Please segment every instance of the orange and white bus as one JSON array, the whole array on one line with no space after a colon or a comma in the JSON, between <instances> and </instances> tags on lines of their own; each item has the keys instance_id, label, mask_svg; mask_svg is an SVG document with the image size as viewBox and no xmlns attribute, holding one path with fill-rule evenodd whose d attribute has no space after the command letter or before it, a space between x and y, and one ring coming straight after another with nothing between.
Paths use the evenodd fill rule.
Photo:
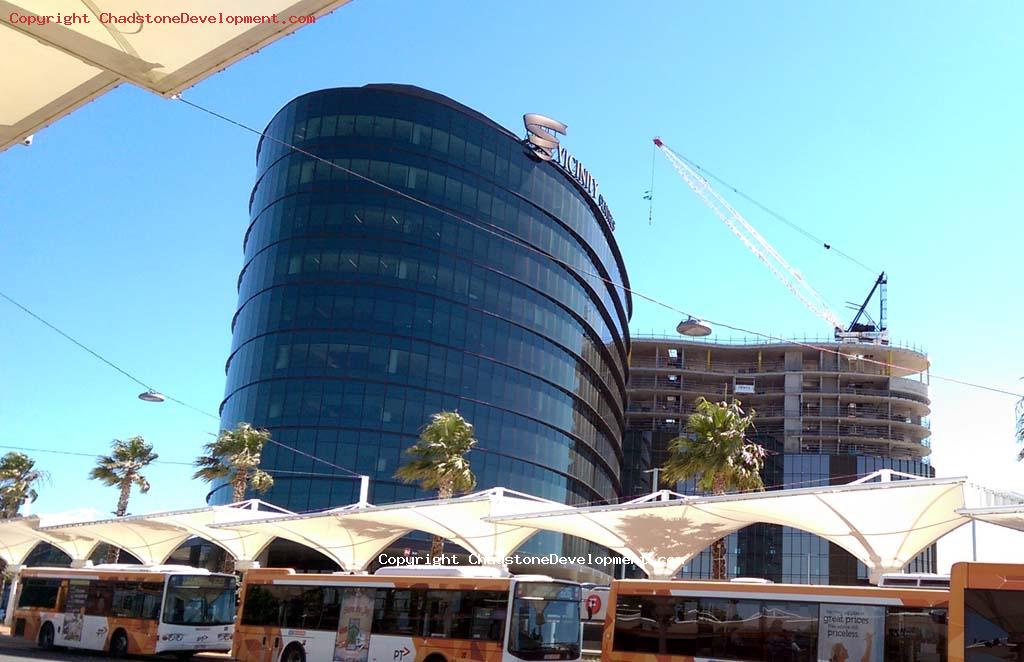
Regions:
<instances>
[{"instance_id":1,"label":"orange and white bus","mask_svg":"<svg viewBox=\"0 0 1024 662\"><path fill-rule=\"evenodd\" d=\"M35 642L42 648L64 647L106 652L112 657L173 653L185 658L202 651L229 651L232 643L236 597L236 577L183 566L147 566L111 564L78 569L60 568L28 568L21 571L12 633Z\"/></svg>"},{"instance_id":2,"label":"orange and white bus","mask_svg":"<svg viewBox=\"0 0 1024 662\"><path fill-rule=\"evenodd\" d=\"M785 662L879 662L885 661L942 662L947 658L947 617L950 595L949 588L857 587L790 585L757 582L616 580L612 584L602 646L603 662L671 662L675 660L719 660Z\"/></svg>"},{"instance_id":3,"label":"orange and white bus","mask_svg":"<svg viewBox=\"0 0 1024 662\"><path fill-rule=\"evenodd\" d=\"M375 575L325 574L298 574L288 569L257 569L245 573L241 605L232 654L240 662L501 662L552 660L573 661L581 659L580 584L541 576L512 576L494 569L475 567L411 567L381 569Z\"/></svg>"},{"instance_id":4,"label":"orange and white bus","mask_svg":"<svg viewBox=\"0 0 1024 662\"><path fill-rule=\"evenodd\" d=\"M951 575L949 633L949 662L984 662L1000 660L1024 660L1024 564L958 563L953 565Z\"/></svg>"}]
</instances>

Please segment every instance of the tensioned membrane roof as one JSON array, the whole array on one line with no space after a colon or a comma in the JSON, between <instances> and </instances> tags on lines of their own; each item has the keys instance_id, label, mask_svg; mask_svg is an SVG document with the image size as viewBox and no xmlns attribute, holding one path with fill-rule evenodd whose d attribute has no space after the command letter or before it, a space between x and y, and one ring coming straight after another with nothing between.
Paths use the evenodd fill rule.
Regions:
<instances>
[{"instance_id":1,"label":"tensioned membrane roof","mask_svg":"<svg viewBox=\"0 0 1024 662\"><path fill-rule=\"evenodd\" d=\"M37 516L0 521L0 558L10 564L21 565L36 545L42 542L51 544L70 556L73 562L85 561L100 542L111 544L131 554L147 565L161 565L173 551L193 536L201 537L223 548L236 559L253 560L275 536L269 531L265 533L212 529L213 525L257 519L267 521L275 517L283 517L294 514L256 499L233 504L100 520L48 524Z\"/></svg>"},{"instance_id":2,"label":"tensioned membrane roof","mask_svg":"<svg viewBox=\"0 0 1024 662\"><path fill-rule=\"evenodd\" d=\"M969 507L958 510L959 514L984 522L998 525L1024 532L1024 505L1018 504L1010 504L1008 505L1000 505L980 507Z\"/></svg>"},{"instance_id":3,"label":"tensioned membrane roof","mask_svg":"<svg viewBox=\"0 0 1024 662\"><path fill-rule=\"evenodd\" d=\"M229 529L261 535L275 536L309 546L328 556L347 571L364 571L391 543L415 529L446 538L486 561L502 560L536 532L535 528L493 521L488 518L514 513L527 514L563 509L563 504L500 488L493 489L445 500L429 500L378 506L360 504L314 513L276 518L270 520L218 525L215 529Z\"/></svg>"},{"instance_id":4,"label":"tensioned membrane roof","mask_svg":"<svg viewBox=\"0 0 1024 662\"><path fill-rule=\"evenodd\" d=\"M9 147L125 81L164 96L174 95L261 48L341 6L348 0L0 0L0 52L3 64L0 85L0 151ZM122 22L135 20L135 13L146 14L150 22Z\"/></svg>"},{"instance_id":5,"label":"tensioned membrane roof","mask_svg":"<svg viewBox=\"0 0 1024 662\"><path fill-rule=\"evenodd\" d=\"M874 582L885 572L899 572L917 553L972 518L1024 530L1024 496L981 488L962 478L922 479L884 469L851 484L712 497L688 497L665 491L623 504L576 508L499 488L445 500L431 500L376 506L364 503L300 516L253 500L230 505L69 524L42 524L37 516L0 521L0 559L20 566L36 544L47 541L69 554L74 561L85 561L99 541L116 545L148 564L158 564L189 538L196 535L223 547L238 560L253 561L271 540L278 537L304 544L327 555L348 571L364 571L380 553L401 536L415 530L439 535L456 543L488 565L503 565L503 560L538 530L556 531L586 539L623 554L653 578L672 577L687 561L724 535L758 522L788 526L818 535L846 549L867 566Z\"/></svg>"},{"instance_id":6,"label":"tensioned membrane roof","mask_svg":"<svg viewBox=\"0 0 1024 662\"><path fill-rule=\"evenodd\" d=\"M914 556L946 534L970 520L958 511L968 505L1003 503L1023 504L1022 496L980 488L963 478L949 478L890 480L895 472L883 470L850 484L709 497L681 497L670 500L638 501L615 505L562 510L529 516L500 516L495 521L556 531L585 538L617 550L642 568L651 578L671 578L682 566L719 537L758 522L788 526L818 535L846 549L865 565L875 582L885 572L900 572ZM882 482L865 482L879 477Z\"/></svg>"}]
</instances>

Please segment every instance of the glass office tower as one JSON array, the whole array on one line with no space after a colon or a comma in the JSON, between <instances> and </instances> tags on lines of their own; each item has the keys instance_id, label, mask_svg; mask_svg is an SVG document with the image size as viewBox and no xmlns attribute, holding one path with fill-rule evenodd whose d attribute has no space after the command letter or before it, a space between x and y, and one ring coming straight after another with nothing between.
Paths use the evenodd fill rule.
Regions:
<instances>
[{"instance_id":1,"label":"glass office tower","mask_svg":"<svg viewBox=\"0 0 1024 662\"><path fill-rule=\"evenodd\" d=\"M481 488L501 486L570 504L618 498L631 301L618 285L627 285L626 273L610 227L592 197L558 164L538 160L516 135L477 112L440 95L409 86L371 85L311 92L290 102L273 118L257 150L257 178L250 201L251 220L246 236L221 423L226 430L242 420L269 429L278 441L371 478L371 502L384 503L426 496L392 478L407 449L434 412L456 409L475 426L480 447L469 456ZM297 512L355 502L359 485L335 469L283 448L268 446L262 464L276 479L265 499ZM230 497L226 488L213 496L221 504Z\"/></svg>"}]
</instances>

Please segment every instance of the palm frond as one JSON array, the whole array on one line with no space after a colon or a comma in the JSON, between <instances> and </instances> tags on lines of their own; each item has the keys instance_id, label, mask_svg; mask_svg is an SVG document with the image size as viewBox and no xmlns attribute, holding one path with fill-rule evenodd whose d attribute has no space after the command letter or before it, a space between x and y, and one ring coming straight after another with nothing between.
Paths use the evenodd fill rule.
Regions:
<instances>
[{"instance_id":1,"label":"palm frond","mask_svg":"<svg viewBox=\"0 0 1024 662\"><path fill-rule=\"evenodd\" d=\"M259 469L262 450L270 440L270 433L266 430L256 428L245 422L240 422L233 430L222 430L215 441L204 444L203 450L204 454L196 459L193 464L198 468L192 477L208 482L222 480L233 481L241 470L247 473L249 486L258 492L266 492L273 484L273 477Z\"/></svg>"},{"instance_id":2,"label":"palm frond","mask_svg":"<svg viewBox=\"0 0 1024 662\"><path fill-rule=\"evenodd\" d=\"M739 490L759 490L764 488L760 475L765 454L763 447L746 439L746 432L753 424L755 412L744 413L738 401L713 403L701 397L696 401L696 411L687 419L686 434L669 442L669 457L662 468L664 481L670 484L694 479L699 490L710 493L720 493Z\"/></svg>"},{"instance_id":3,"label":"palm frond","mask_svg":"<svg viewBox=\"0 0 1024 662\"><path fill-rule=\"evenodd\" d=\"M436 490L444 496L469 491L476 487L477 481L466 456L478 442L475 438L473 426L456 412L443 411L433 415L429 424L424 427L416 444L405 450L409 458L393 475L403 482L419 484L424 490Z\"/></svg>"}]
</instances>

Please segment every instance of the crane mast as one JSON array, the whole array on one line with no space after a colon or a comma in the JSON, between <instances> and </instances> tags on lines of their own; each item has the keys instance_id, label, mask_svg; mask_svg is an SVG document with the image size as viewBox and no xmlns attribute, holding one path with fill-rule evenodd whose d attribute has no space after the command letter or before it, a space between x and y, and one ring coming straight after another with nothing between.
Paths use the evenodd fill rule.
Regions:
<instances>
[{"instance_id":1,"label":"crane mast","mask_svg":"<svg viewBox=\"0 0 1024 662\"><path fill-rule=\"evenodd\" d=\"M786 261L782 256L750 223L717 192L705 178L690 166L660 139L655 137L654 145L661 151L692 190L748 249L812 312L831 326L838 338L849 335L843 331L844 325L831 310L823 298L804 278L800 272Z\"/></svg>"}]
</instances>

